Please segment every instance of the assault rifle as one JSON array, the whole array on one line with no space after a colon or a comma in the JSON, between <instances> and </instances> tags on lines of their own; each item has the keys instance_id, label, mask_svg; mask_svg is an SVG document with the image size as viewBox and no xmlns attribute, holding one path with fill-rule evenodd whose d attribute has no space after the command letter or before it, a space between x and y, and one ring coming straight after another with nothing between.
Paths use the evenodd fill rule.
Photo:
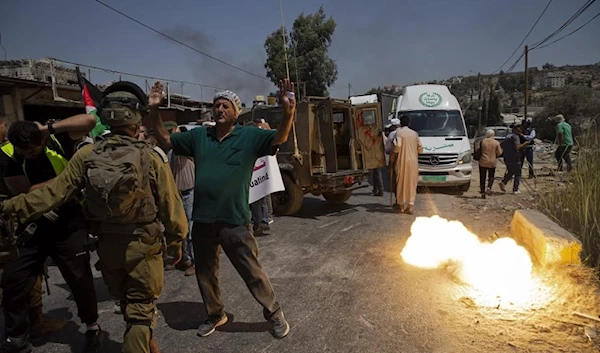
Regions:
<instances>
[{"instance_id":1,"label":"assault rifle","mask_svg":"<svg viewBox=\"0 0 600 353\"><path fill-rule=\"evenodd\" d=\"M21 246L31 239L37 229L37 225L33 223L27 226L24 231L19 234L15 234L16 228L16 223L13 216L2 213L0 216L0 267L3 267L7 262L16 260L19 256L18 246Z\"/></svg>"}]
</instances>

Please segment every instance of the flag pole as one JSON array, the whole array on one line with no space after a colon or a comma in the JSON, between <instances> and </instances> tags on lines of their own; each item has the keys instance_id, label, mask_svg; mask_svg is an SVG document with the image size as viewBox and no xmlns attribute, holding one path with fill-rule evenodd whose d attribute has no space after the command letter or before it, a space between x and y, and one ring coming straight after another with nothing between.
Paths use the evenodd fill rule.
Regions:
<instances>
[{"instance_id":1,"label":"flag pole","mask_svg":"<svg viewBox=\"0 0 600 353\"><path fill-rule=\"evenodd\" d=\"M283 11L282 0L279 0L280 5L281 27L283 46L284 57L286 68L286 77L289 82L290 80L289 67L287 53L287 46L285 30L284 24ZM297 139L296 125L295 122L296 117L294 114L294 119L292 123L292 129L294 141L294 152L293 156L297 159L301 166L303 162L302 156L299 151Z\"/></svg>"},{"instance_id":2,"label":"flag pole","mask_svg":"<svg viewBox=\"0 0 600 353\"><path fill-rule=\"evenodd\" d=\"M281 24L281 28L283 44L284 57L286 68L286 73L288 81L290 79L289 68L287 53L287 46L285 30L284 23L283 13L282 0L280 0L280 6Z\"/></svg>"}]
</instances>

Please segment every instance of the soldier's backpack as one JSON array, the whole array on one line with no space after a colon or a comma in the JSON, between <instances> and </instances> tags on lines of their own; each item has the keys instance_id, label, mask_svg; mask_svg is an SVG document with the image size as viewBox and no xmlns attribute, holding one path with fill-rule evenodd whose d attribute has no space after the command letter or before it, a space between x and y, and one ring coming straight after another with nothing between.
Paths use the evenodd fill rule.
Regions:
<instances>
[{"instance_id":1,"label":"soldier's backpack","mask_svg":"<svg viewBox=\"0 0 600 353\"><path fill-rule=\"evenodd\" d=\"M110 223L148 223L156 220L158 210L150 181L151 147L145 142L119 136L114 136L109 139L102 138L94 144L93 150L85 161L85 188L86 200L84 206L85 216L92 221L100 221Z\"/></svg>"}]
</instances>

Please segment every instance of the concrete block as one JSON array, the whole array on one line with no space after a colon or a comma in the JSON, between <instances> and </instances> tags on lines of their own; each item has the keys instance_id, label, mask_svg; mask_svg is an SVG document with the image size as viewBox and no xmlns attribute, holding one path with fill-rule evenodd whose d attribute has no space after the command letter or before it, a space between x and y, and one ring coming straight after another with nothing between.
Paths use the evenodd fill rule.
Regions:
<instances>
[{"instance_id":1,"label":"concrete block","mask_svg":"<svg viewBox=\"0 0 600 353\"><path fill-rule=\"evenodd\" d=\"M520 245L528 250L534 263L543 266L556 263L567 264L581 264L580 254L582 247L581 242L572 234L558 225L545 215L540 212L532 210L517 210L514 215L511 225L511 237Z\"/></svg>"}]
</instances>

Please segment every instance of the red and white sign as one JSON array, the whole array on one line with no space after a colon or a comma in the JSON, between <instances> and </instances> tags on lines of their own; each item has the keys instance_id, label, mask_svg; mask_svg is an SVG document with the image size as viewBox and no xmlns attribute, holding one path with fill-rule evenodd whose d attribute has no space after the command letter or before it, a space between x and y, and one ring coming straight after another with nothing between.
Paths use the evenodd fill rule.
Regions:
<instances>
[{"instance_id":1,"label":"red and white sign","mask_svg":"<svg viewBox=\"0 0 600 353\"><path fill-rule=\"evenodd\" d=\"M255 202L270 194L284 190L284 186L276 156L266 156L257 159L255 163L254 169L251 180L249 194L249 202L250 204Z\"/></svg>"}]
</instances>

